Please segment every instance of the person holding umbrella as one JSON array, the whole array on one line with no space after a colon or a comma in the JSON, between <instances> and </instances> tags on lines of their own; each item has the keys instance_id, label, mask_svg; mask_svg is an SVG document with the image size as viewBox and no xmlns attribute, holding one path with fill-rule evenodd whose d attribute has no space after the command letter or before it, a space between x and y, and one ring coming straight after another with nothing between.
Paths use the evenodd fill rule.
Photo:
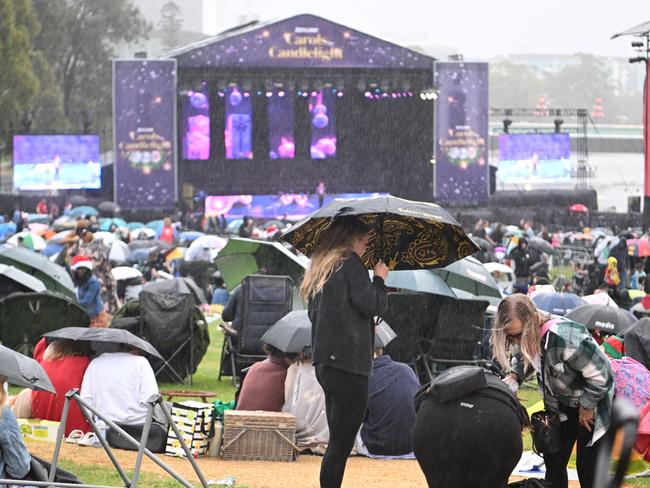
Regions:
<instances>
[{"instance_id":1,"label":"person holding umbrella","mask_svg":"<svg viewBox=\"0 0 650 488\"><path fill-rule=\"evenodd\" d=\"M92 327L105 327L108 325L105 320L102 320L103 312L103 303L101 297L99 280L93 275L93 263L90 257L78 255L72 259L71 269L73 273L73 280L76 286L77 297L80 304L88 314L90 318Z\"/></svg>"},{"instance_id":2,"label":"person holding umbrella","mask_svg":"<svg viewBox=\"0 0 650 488\"><path fill-rule=\"evenodd\" d=\"M374 268L374 277L372 283L361 258L366 253L370 228L359 218L352 215L333 218L322 234L312 256L311 266L307 271L301 287L301 296L309 301L308 312L312 327L312 355L317 378L325 393L327 419L330 432L330 440L321 465L320 484L322 488L340 487L343 477L347 459L354 445L356 435L363 421L367 409L369 386L369 376L372 370L373 337L374 331L372 318L385 312L387 305L387 294L384 282L388 274L388 267L380 259Z\"/></svg>"},{"instance_id":3,"label":"person holding umbrella","mask_svg":"<svg viewBox=\"0 0 650 488\"><path fill-rule=\"evenodd\" d=\"M503 299L498 308L490 341L495 359L505 368L511 368L512 372L504 380L516 387L515 380L519 385L532 372L538 372L538 382L544 394L545 409L558 413L561 422L560 429L561 446L558 452L545 452L546 479L555 488L566 488L568 484L566 467L574 445L577 441L577 469L581 487L592 488L599 442L609 428L612 402L614 393L614 379L609 361L584 325L566 319L552 320L539 312L530 298L519 293ZM511 363L506 352L509 346L520 349Z\"/></svg>"},{"instance_id":4,"label":"person holding umbrella","mask_svg":"<svg viewBox=\"0 0 650 488\"><path fill-rule=\"evenodd\" d=\"M0 478L6 478L8 477L19 480L24 478L30 472L30 467L31 457L27 448L24 443L19 425L10 407L6 405L8 397L7 390L7 378L0 375Z\"/></svg>"}]
</instances>

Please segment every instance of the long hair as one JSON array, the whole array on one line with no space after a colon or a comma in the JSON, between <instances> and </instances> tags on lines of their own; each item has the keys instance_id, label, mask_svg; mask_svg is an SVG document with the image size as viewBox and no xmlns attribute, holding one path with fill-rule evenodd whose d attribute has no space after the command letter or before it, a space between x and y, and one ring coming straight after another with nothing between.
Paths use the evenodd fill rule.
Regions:
<instances>
[{"instance_id":1,"label":"long hair","mask_svg":"<svg viewBox=\"0 0 650 488\"><path fill-rule=\"evenodd\" d=\"M0 410L5 405L8 396L4 389L4 384L7 380L7 378L3 376L0 375Z\"/></svg>"},{"instance_id":2,"label":"long hair","mask_svg":"<svg viewBox=\"0 0 650 488\"><path fill-rule=\"evenodd\" d=\"M369 232L370 228L356 216L343 216L335 219L328 228L324 231L319 243L311 258L311 264L304 277L300 290L301 297L305 300L309 300L321 291L328 279L340 266L345 256L351 249L355 240Z\"/></svg>"},{"instance_id":3,"label":"long hair","mask_svg":"<svg viewBox=\"0 0 650 488\"><path fill-rule=\"evenodd\" d=\"M508 327L514 319L518 319L522 322L521 350L524 357L524 365L529 366L532 362L533 358L540 353L540 317L544 322L548 317L544 314L540 313L533 302L528 296L521 294L514 294L503 299L499 305L491 334L490 341L494 358L505 368L509 367L507 352L507 336L504 329Z\"/></svg>"},{"instance_id":4,"label":"long hair","mask_svg":"<svg viewBox=\"0 0 650 488\"><path fill-rule=\"evenodd\" d=\"M87 348L83 344L68 340L56 340L48 345L44 353L43 358L46 360L53 361L65 358L71 356L83 356L87 354Z\"/></svg>"}]
</instances>

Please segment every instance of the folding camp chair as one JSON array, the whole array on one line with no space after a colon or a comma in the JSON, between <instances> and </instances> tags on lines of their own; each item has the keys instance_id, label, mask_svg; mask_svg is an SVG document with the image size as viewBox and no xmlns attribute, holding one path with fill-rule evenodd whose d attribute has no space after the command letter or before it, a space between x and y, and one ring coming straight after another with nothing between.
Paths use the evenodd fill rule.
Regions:
<instances>
[{"instance_id":1,"label":"folding camp chair","mask_svg":"<svg viewBox=\"0 0 650 488\"><path fill-rule=\"evenodd\" d=\"M485 326L486 322L485 315L488 302L469 300L461 300L444 297L439 297L442 302L437 314L437 319L433 323L428 335L422 338L421 344L429 345L420 351L419 359L430 380L444 370L457 365L475 365L491 368L491 361L486 355L486 349L484 343L486 339Z\"/></svg>"},{"instance_id":2,"label":"folding camp chair","mask_svg":"<svg viewBox=\"0 0 650 488\"><path fill-rule=\"evenodd\" d=\"M242 317L240 329L236 331L226 329L222 351L219 379L223 376L231 376L234 386L238 387L242 369L267 358L262 348L261 336L278 320L291 311L292 307L292 294L293 280L287 276L257 275L247 275L242 282Z\"/></svg>"}]
</instances>

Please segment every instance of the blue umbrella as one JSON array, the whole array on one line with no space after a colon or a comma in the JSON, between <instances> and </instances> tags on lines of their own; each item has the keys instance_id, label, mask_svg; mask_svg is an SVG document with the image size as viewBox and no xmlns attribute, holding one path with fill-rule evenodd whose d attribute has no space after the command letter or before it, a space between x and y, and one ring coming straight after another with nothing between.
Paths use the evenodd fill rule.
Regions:
<instances>
[{"instance_id":1,"label":"blue umbrella","mask_svg":"<svg viewBox=\"0 0 650 488\"><path fill-rule=\"evenodd\" d=\"M73 217L77 217L86 216L86 217L93 216L98 216L99 212L94 207L86 206L80 206L72 209L68 214Z\"/></svg>"},{"instance_id":2,"label":"blue umbrella","mask_svg":"<svg viewBox=\"0 0 650 488\"><path fill-rule=\"evenodd\" d=\"M146 227L154 230L158 233L162 228L164 224L162 220L155 220L149 222L144 226Z\"/></svg>"},{"instance_id":3,"label":"blue umbrella","mask_svg":"<svg viewBox=\"0 0 650 488\"><path fill-rule=\"evenodd\" d=\"M111 226L114 225L118 227L126 227L127 223L123 219L119 218L108 218L106 219L100 219L100 231L110 231Z\"/></svg>"},{"instance_id":4,"label":"blue umbrella","mask_svg":"<svg viewBox=\"0 0 650 488\"><path fill-rule=\"evenodd\" d=\"M65 247L64 245L59 243L60 242L53 241L49 241L46 247L41 252L44 256L49 257L48 258L62 251Z\"/></svg>"},{"instance_id":5,"label":"blue umbrella","mask_svg":"<svg viewBox=\"0 0 650 488\"><path fill-rule=\"evenodd\" d=\"M535 295L532 299L539 309L549 313L563 316L570 312L570 311L587 303L582 298L575 294L571 293L554 292L552 293L540 293Z\"/></svg>"},{"instance_id":6,"label":"blue umbrella","mask_svg":"<svg viewBox=\"0 0 650 488\"><path fill-rule=\"evenodd\" d=\"M206 235L202 232L196 231L184 231L186 232L182 232L179 236L179 241L189 242L187 243L192 242L198 238L203 236Z\"/></svg>"},{"instance_id":7,"label":"blue umbrella","mask_svg":"<svg viewBox=\"0 0 650 488\"><path fill-rule=\"evenodd\" d=\"M49 224L51 219L49 215L45 214L31 213L33 214L28 214L29 222L30 223L40 223Z\"/></svg>"},{"instance_id":8,"label":"blue umbrella","mask_svg":"<svg viewBox=\"0 0 650 488\"><path fill-rule=\"evenodd\" d=\"M128 229L130 231L141 228L145 227L145 224L141 222L130 222L126 224L126 226Z\"/></svg>"}]
</instances>

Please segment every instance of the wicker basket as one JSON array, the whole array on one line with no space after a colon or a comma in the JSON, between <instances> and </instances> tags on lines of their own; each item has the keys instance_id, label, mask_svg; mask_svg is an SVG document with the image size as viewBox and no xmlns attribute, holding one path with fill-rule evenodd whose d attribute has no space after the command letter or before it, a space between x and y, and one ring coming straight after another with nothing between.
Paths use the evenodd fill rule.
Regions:
<instances>
[{"instance_id":1,"label":"wicker basket","mask_svg":"<svg viewBox=\"0 0 650 488\"><path fill-rule=\"evenodd\" d=\"M230 410L224 412L224 432L221 452L224 459L243 460L294 461L298 456L298 448L295 443L295 433L296 425L295 416L289 413L256 411L244 411Z\"/></svg>"}]
</instances>

